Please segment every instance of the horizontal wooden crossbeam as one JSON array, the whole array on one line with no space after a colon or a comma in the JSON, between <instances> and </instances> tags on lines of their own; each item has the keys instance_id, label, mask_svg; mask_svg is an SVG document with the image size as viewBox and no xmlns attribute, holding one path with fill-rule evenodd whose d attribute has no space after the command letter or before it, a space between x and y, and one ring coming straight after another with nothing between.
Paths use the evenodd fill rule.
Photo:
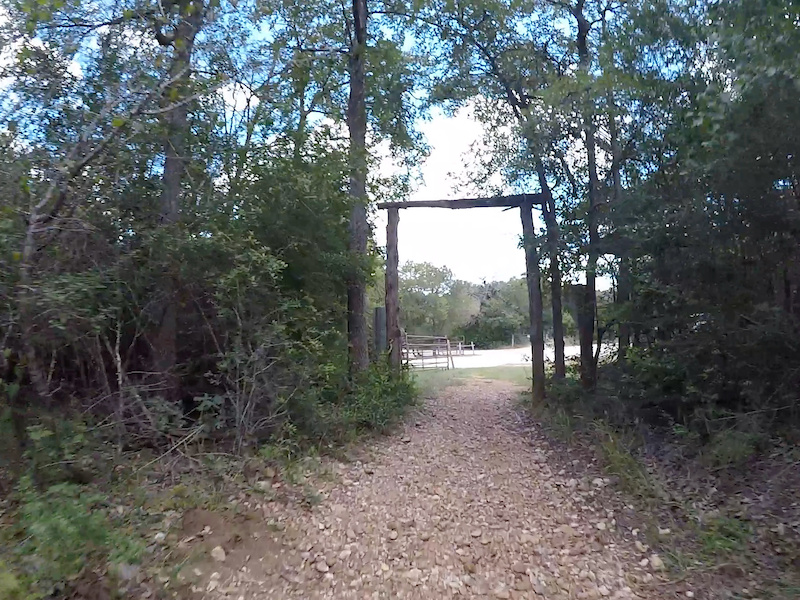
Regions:
<instances>
[{"instance_id":1,"label":"horizontal wooden crossbeam","mask_svg":"<svg viewBox=\"0 0 800 600\"><path fill-rule=\"evenodd\" d=\"M534 194L523 194L478 198L469 198L445 200L426 200L416 201L382 202L377 204L377 209L422 208L438 208L459 209L489 207L518 207L526 203L534 205L542 204L544 200L544 195L540 193Z\"/></svg>"}]
</instances>

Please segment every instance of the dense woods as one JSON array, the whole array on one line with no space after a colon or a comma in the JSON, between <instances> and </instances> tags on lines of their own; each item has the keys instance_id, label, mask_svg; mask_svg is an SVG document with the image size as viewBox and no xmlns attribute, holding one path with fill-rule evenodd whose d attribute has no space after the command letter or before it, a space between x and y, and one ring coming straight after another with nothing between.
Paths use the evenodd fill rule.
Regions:
<instances>
[{"instance_id":1,"label":"dense woods","mask_svg":"<svg viewBox=\"0 0 800 600\"><path fill-rule=\"evenodd\" d=\"M406 200L427 148L416 127L432 107L469 111L484 126L485 138L468 159L470 185L486 197L507 190L545 195L534 210L535 239L526 239L545 306L528 321L524 279L479 289L427 264L405 266L400 324L423 332L462 335L489 346L538 324L562 350L551 376L561 397L564 337L577 336L582 349L578 374L585 394L617 390L617 419L683 427L707 441L725 429L765 441L775 435L797 441L800 379L800 199L798 195L800 10L789 0L626 0L426 0L404 1L151 0L0 0L0 489L38 489L83 477L70 466L76 444L99 443L120 453L150 448L160 452L189 437L239 455L288 438L316 446L349 440L357 432L384 428L414 399L413 383L371 352L368 282L382 279L383 258L369 231L375 201ZM618 350L606 365L595 351L599 340L616 340ZM379 165L388 155L402 169L388 179ZM597 291L598 276L614 281L607 297Z\"/></svg>"}]
</instances>

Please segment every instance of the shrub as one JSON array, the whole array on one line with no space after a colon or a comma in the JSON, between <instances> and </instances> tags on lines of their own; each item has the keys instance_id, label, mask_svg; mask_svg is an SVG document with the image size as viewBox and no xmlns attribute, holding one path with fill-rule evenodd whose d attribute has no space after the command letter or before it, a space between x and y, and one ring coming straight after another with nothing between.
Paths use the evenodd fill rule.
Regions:
<instances>
[{"instance_id":1,"label":"shrub","mask_svg":"<svg viewBox=\"0 0 800 600\"><path fill-rule=\"evenodd\" d=\"M7 600L22 600L23 596L23 592L22 587L18 579L12 571L2 562L0 562L0 598Z\"/></svg>"},{"instance_id":2,"label":"shrub","mask_svg":"<svg viewBox=\"0 0 800 600\"><path fill-rule=\"evenodd\" d=\"M13 555L21 575L16 585L25 586L27 599L45 598L82 573L85 568L110 562L136 562L141 552L141 547L137 540L129 536L111 520L106 509L104 495L88 491L74 484L62 483L51 486L42 492L34 487L28 476L21 478L18 491L20 505L17 514L16 533L19 540ZM16 577L5 574L0 569L0 584L13 587Z\"/></svg>"},{"instance_id":3,"label":"shrub","mask_svg":"<svg viewBox=\"0 0 800 600\"><path fill-rule=\"evenodd\" d=\"M338 385L331 385L330 381L326 387L308 390L286 404L287 416L292 425L292 432L314 444L333 444L346 443L363 434L373 432L383 432L400 418L408 407L414 403L417 397L417 389L409 374L403 371L399 377L394 377L386 365L381 362L373 365L353 381L349 381L344 373L339 374Z\"/></svg>"},{"instance_id":4,"label":"shrub","mask_svg":"<svg viewBox=\"0 0 800 600\"><path fill-rule=\"evenodd\" d=\"M731 466L741 466L756 454L760 447L764 437L758 434L734 429L728 429L716 433L712 436L704 453L707 461L712 468L723 468Z\"/></svg>"}]
</instances>

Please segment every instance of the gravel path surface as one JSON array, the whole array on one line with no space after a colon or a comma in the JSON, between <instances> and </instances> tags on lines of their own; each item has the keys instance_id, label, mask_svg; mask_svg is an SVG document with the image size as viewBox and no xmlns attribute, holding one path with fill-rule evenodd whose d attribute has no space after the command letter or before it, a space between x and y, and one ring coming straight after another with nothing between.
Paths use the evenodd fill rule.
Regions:
<instances>
[{"instance_id":1,"label":"gravel path surface","mask_svg":"<svg viewBox=\"0 0 800 600\"><path fill-rule=\"evenodd\" d=\"M287 507L270 532L264 523L247 525L252 538L224 561L211 562L199 590L208 599L355 598L362 599L478 597L542 599L655 598L654 573L664 565L644 544L641 535L618 524L616 519L629 510L594 468L551 449L534 429L524 431L512 409L520 390L506 383L476 380L445 390L394 436L373 442L369 461L339 464L337 480L324 491L321 503L309 511ZM264 513L275 514L275 509L262 506Z\"/></svg>"}]
</instances>

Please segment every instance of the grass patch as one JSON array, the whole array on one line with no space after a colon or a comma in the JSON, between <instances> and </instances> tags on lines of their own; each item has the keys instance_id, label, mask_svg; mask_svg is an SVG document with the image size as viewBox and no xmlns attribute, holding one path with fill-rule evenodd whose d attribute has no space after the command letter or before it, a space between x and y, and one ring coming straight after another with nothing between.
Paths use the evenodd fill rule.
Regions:
<instances>
[{"instance_id":1,"label":"grass patch","mask_svg":"<svg viewBox=\"0 0 800 600\"><path fill-rule=\"evenodd\" d=\"M22 585L16 575L2 562L0 562L0 598L7 600L21 600L24 598Z\"/></svg>"},{"instance_id":2,"label":"grass patch","mask_svg":"<svg viewBox=\"0 0 800 600\"><path fill-rule=\"evenodd\" d=\"M747 549L747 545L752 535L750 527L739 519L728 517L714 517L702 524L698 533L698 537L701 547L701 552L704 557L710 560L743 554Z\"/></svg>"},{"instance_id":3,"label":"grass patch","mask_svg":"<svg viewBox=\"0 0 800 600\"><path fill-rule=\"evenodd\" d=\"M504 366L476 368L460 370L466 373L470 377L481 378L500 381L504 381L523 386L531 387L531 367L528 365L509 365Z\"/></svg>"},{"instance_id":4,"label":"grass patch","mask_svg":"<svg viewBox=\"0 0 800 600\"><path fill-rule=\"evenodd\" d=\"M703 452L703 456L707 464L714 469L722 469L728 467L739 467L743 465L757 454L763 441L763 435L734 429L726 429L714 434Z\"/></svg>"},{"instance_id":5,"label":"grass patch","mask_svg":"<svg viewBox=\"0 0 800 600\"><path fill-rule=\"evenodd\" d=\"M600 451L605 465L606 471L617 478L621 486L627 493L635 495L641 498L650 498L657 497L657 486L642 464L635 456L635 449L639 445L635 435L631 433L616 430L603 421L595 420L592 429L594 439Z\"/></svg>"},{"instance_id":6,"label":"grass patch","mask_svg":"<svg viewBox=\"0 0 800 600\"><path fill-rule=\"evenodd\" d=\"M497 381L503 381L530 388L531 382L531 367L524 365L509 365L504 366L446 370L428 370L412 371L415 380L422 395L429 397L448 387L459 386L472 379L485 379Z\"/></svg>"},{"instance_id":7,"label":"grass patch","mask_svg":"<svg viewBox=\"0 0 800 600\"><path fill-rule=\"evenodd\" d=\"M642 445L641 437L634 428L615 425L607 420L608 413L616 408L617 398L599 398L597 394L587 393L581 386L577 372L570 372L565 379L549 381L547 395L543 402L532 405L525 396L522 401L523 407L555 438L570 444L580 442L593 448L601 461L605 472L617 479L619 487L627 493L649 502L665 496L663 489L650 474L637 456L637 451Z\"/></svg>"},{"instance_id":8,"label":"grass patch","mask_svg":"<svg viewBox=\"0 0 800 600\"><path fill-rule=\"evenodd\" d=\"M418 371L411 371L412 376L422 397L431 397L449 387L463 385L466 381L469 378L463 374L462 370L420 370Z\"/></svg>"}]
</instances>

